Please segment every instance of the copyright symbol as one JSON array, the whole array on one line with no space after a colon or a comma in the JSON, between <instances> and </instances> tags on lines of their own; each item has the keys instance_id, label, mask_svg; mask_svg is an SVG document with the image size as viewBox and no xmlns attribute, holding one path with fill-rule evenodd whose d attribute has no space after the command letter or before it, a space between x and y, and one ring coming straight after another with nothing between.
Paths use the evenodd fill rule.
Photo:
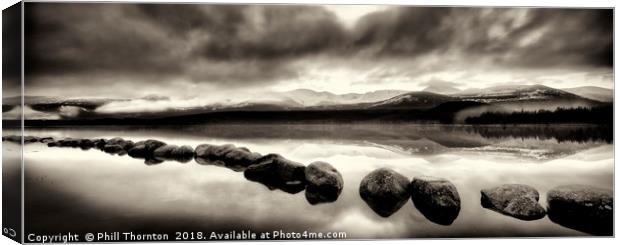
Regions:
<instances>
[{"instance_id":1,"label":"copyright symbol","mask_svg":"<svg viewBox=\"0 0 620 245\"><path fill-rule=\"evenodd\" d=\"M94 235L92 233L89 233L85 234L85 240L88 242L92 242L94 239Z\"/></svg>"},{"instance_id":2,"label":"copyright symbol","mask_svg":"<svg viewBox=\"0 0 620 245\"><path fill-rule=\"evenodd\" d=\"M8 234L9 236L14 237L16 236L16 234L15 230L14 230L11 228L3 228L3 232L4 234Z\"/></svg>"}]
</instances>

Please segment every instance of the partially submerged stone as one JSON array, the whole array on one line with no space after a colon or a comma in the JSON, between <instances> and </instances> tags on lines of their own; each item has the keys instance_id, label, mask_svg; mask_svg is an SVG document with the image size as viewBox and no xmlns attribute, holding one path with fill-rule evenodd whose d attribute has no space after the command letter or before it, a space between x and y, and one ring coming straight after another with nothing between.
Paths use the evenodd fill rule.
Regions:
<instances>
[{"instance_id":1,"label":"partially submerged stone","mask_svg":"<svg viewBox=\"0 0 620 245\"><path fill-rule=\"evenodd\" d=\"M243 147L236 147L230 144L220 146L216 145L203 144L196 147L195 152L195 159L197 163L205 165L215 165L225 167L238 172L243 171L248 167L256 162L261 156L259 153L254 153Z\"/></svg>"},{"instance_id":2,"label":"partially submerged stone","mask_svg":"<svg viewBox=\"0 0 620 245\"><path fill-rule=\"evenodd\" d=\"M538 191L532 187L520 184L506 184L493 188L481 190L481 205L485 208L490 209L509 216L524 220L535 220L543 218L546 214L545 209L538 203L539 197Z\"/></svg>"},{"instance_id":3,"label":"partially submerged stone","mask_svg":"<svg viewBox=\"0 0 620 245\"><path fill-rule=\"evenodd\" d=\"M108 144L104 147L103 151L107 153L114 154L118 154L122 152L123 152L123 148L119 145L113 144Z\"/></svg>"},{"instance_id":4,"label":"partially submerged stone","mask_svg":"<svg viewBox=\"0 0 620 245\"><path fill-rule=\"evenodd\" d=\"M106 144L107 144L107 140L105 139L95 139L94 141L93 139L94 147L98 149L103 149Z\"/></svg>"},{"instance_id":5,"label":"partially submerged stone","mask_svg":"<svg viewBox=\"0 0 620 245\"><path fill-rule=\"evenodd\" d=\"M155 150L153 153L153 157L158 159L165 160L172 160L182 162L187 162L193 158L194 154L193 149L189 146L184 146L180 147L175 145L163 145Z\"/></svg>"},{"instance_id":6,"label":"partially submerged stone","mask_svg":"<svg viewBox=\"0 0 620 245\"><path fill-rule=\"evenodd\" d=\"M124 139L119 137L115 137L107 141L106 145L119 145L124 150L122 151L127 151L134 147L134 142L130 140L124 140Z\"/></svg>"},{"instance_id":7,"label":"partially submerged stone","mask_svg":"<svg viewBox=\"0 0 620 245\"><path fill-rule=\"evenodd\" d=\"M314 162L305 167L305 178L307 184L305 194L306 198L310 204L316 204L336 201L342 190L344 182L342 176L333 166L328 163L322 162Z\"/></svg>"},{"instance_id":8,"label":"partially submerged stone","mask_svg":"<svg viewBox=\"0 0 620 245\"><path fill-rule=\"evenodd\" d=\"M128 155L133 158L144 158L148 155L146 151L146 146L142 143L139 142L135 144L134 147L129 150L128 151Z\"/></svg>"},{"instance_id":9,"label":"partially submerged stone","mask_svg":"<svg viewBox=\"0 0 620 245\"><path fill-rule=\"evenodd\" d=\"M24 143L27 144L32 143L39 142L39 138L34 136L24 136L23 139Z\"/></svg>"},{"instance_id":10,"label":"partially submerged stone","mask_svg":"<svg viewBox=\"0 0 620 245\"><path fill-rule=\"evenodd\" d=\"M407 201L410 196L409 186L410 182L406 177L388 168L381 168L373 171L363 178L360 184L359 191L361 197L369 206L369 207L379 215L383 217L388 217L400 209Z\"/></svg>"},{"instance_id":11,"label":"partially submerged stone","mask_svg":"<svg viewBox=\"0 0 620 245\"><path fill-rule=\"evenodd\" d=\"M127 151L129 156L133 157L134 158L153 158L153 152L158 148L167 144L161 141L149 139L145 141L141 141L134 143L132 147Z\"/></svg>"},{"instance_id":12,"label":"partially submerged stone","mask_svg":"<svg viewBox=\"0 0 620 245\"><path fill-rule=\"evenodd\" d=\"M39 142L42 143L49 143L54 141L55 140L51 137L41 137L40 139L39 137Z\"/></svg>"},{"instance_id":13,"label":"partially submerged stone","mask_svg":"<svg viewBox=\"0 0 620 245\"><path fill-rule=\"evenodd\" d=\"M6 141L14 143L21 144L22 140L22 137L18 135L11 135L7 136L4 136L2 137L3 141Z\"/></svg>"},{"instance_id":14,"label":"partially submerged stone","mask_svg":"<svg viewBox=\"0 0 620 245\"><path fill-rule=\"evenodd\" d=\"M550 220L563 226L595 235L600 235L609 236L613 235L613 191L585 185L567 185L553 188L547 193L548 213Z\"/></svg>"},{"instance_id":15,"label":"partially submerged stone","mask_svg":"<svg viewBox=\"0 0 620 245\"><path fill-rule=\"evenodd\" d=\"M270 189L279 189L291 193L297 193L305 189L305 166L299 163L287 159L277 154L269 154L258 159L244 171L244 176L249 180L258 182L263 184Z\"/></svg>"},{"instance_id":16,"label":"partially submerged stone","mask_svg":"<svg viewBox=\"0 0 620 245\"><path fill-rule=\"evenodd\" d=\"M80 139L78 144L81 149L87 150L95 146L95 144L92 140L88 139Z\"/></svg>"},{"instance_id":17,"label":"partially submerged stone","mask_svg":"<svg viewBox=\"0 0 620 245\"><path fill-rule=\"evenodd\" d=\"M456 188L452 183L445 179L427 176L422 176L420 177L416 177L412 180L411 189L412 200L415 206L426 218L435 223L443 225L451 225L460 212L460 197Z\"/></svg>"},{"instance_id":18,"label":"partially submerged stone","mask_svg":"<svg viewBox=\"0 0 620 245\"><path fill-rule=\"evenodd\" d=\"M194 154L194 150L191 146L185 145L183 145L173 150L171 154L174 159L175 160L179 162L185 163L190 161L194 158L195 152Z\"/></svg>"},{"instance_id":19,"label":"partially submerged stone","mask_svg":"<svg viewBox=\"0 0 620 245\"><path fill-rule=\"evenodd\" d=\"M177 148L179 147L175 145L165 145L158 148L153 152L153 156L157 158L166 159L171 159L172 157L172 151Z\"/></svg>"},{"instance_id":20,"label":"partially submerged stone","mask_svg":"<svg viewBox=\"0 0 620 245\"><path fill-rule=\"evenodd\" d=\"M124 140L124 139L119 137L115 137L115 138L110 139L106 142L109 144L112 144L121 145Z\"/></svg>"},{"instance_id":21,"label":"partially submerged stone","mask_svg":"<svg viewBox=\"0 0 620 245\"><path fill-rule=\"evenodd\" d=\"M70 138L67 138L57 141L59 146L62 147L78 147L79 145L79 139Z\"/></svg>"}]
</instances>

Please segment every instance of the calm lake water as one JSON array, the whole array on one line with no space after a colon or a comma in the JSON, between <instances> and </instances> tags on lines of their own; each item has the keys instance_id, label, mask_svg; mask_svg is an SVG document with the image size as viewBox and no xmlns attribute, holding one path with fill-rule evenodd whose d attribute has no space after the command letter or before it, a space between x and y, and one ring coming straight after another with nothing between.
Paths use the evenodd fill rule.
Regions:
<instances>
[{"instance_id":1,"label":"calm lake water","mask_svg":"<svg viewBox=\"0 0 620 245\"><path fill-rule=\"evenodd\" d=\"M251 230L255 232L277 230L304 232L347 232L347 238L483 237L492 236L582 236L587 234L555 224L546 217L535 221L523 221L480 207L480 190L508 183L527 184L537 189L541 195L541 204L546 207L546 192L555 186L569 184L583 184L613 189L613 150L611 130L576 125L484 127L423 125L208 125L152 128L128 127L80 127L28 129L25 135L83 138L106 138L121 137L135 141L154 139L177 145L234 144L262 154L275 153L306 165L315 161L327 161L342 173L345 188L336 202L310 205L302 191L295 194L269 189L260 183L248 181L242 173L218 166L169 161L154 165L146 165L142 160L124 156L113 156L97 150L83 150L71 148L49 148L40 142L25 146L25 168L26 232L51 233L62 231L86 232L101 231L137 231L150 232ZM448 179L457 187L461 198L461 212L452 225L444 226L430 222L415 208L411 200L389 218L378 216L361 198L358 191L361 178L380 167L388 167L410 178L421 175L429 175ZM16 144L4 142L3 149L5 158L18 149Z\"/></svg>"}]
</instances>

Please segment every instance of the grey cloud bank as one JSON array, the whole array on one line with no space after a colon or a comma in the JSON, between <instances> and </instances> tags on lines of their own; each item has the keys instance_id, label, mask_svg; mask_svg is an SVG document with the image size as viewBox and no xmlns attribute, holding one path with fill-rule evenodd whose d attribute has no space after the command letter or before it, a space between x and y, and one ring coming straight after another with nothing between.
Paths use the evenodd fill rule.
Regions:
<instances>
[{"instance_id":1,"label":"grey cloud bank","mask_svg":"<svg viewBox=\"0 0 620 245\"><path fill-rule=\"evenodd\" d=\"M468 8L394 7L365 14L349 29L337 14L320 5L290 5L118 4L83 4L27 3L25 24L26 32L25 61L27 65L26 79L34 94L50 84L67 86L65 91L56 91L67 97L86 87L123 86L147 86L180 94L187 92L188 86L213 91L260 88L301 88L310 83L337 92L338 88L363 83L390 85L409 84L414 88L422 88L433 76L456 87L471 87L472 81L483 79L482 84L494 86L492 79L502 83L514 82L515 78L494 74L484 78L474 74L479 71L510 72L517 70L533 75L520 79L545 81L540 74L551 75L564 74L567 70L596 77L610 72L613 64L613 14L611 9ZM333 89L316 81L311 71L320 67L338 68L348 74L365 73L373 69L373 74L382 74L381 80L376 80L370 75L348 81L339 78ZM608 76L598 80L600 85L606 82L611 86ZM587 81L572 81L568 86L577 86ZM122 96L132 96L132 92L125 91ZM369 90L373 87L360 87Z\"/></svg>"}]
</instances>

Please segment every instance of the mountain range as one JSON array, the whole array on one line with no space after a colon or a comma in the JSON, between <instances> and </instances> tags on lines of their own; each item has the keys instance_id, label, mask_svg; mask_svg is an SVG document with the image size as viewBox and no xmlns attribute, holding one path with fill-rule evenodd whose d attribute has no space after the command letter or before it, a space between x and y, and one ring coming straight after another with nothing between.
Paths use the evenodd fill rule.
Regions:
<instances>
[{"instance_id":1,"label":"mountain range","mask_svg":"<svg viewBox=\"0 0 620 245\"><path fill-rule=\"evenodd\" d=\"M488 103L526 102L530 101L537 102L560 99L573 100L568 107L581 106L587 107L597 102L613 102L613 90L591 86L580 87L565 89L557 89L542 85L517 85L515 86L497 86L480 89L472 89L462 90L428 87L421 91L389 90L381 90L364 93L335 94L328 92L320 92L307 89L301 89L270 94L270 98L280 98L281 104L291 107L326 107L340 105L358 105L363 104L369 107L409 107L424 108L432 107L444 102L458 100L474 101ZM249 104L256 102L251 99L244 103ZM436 92L440 90L450 92Z\"/></svg>"},{"instance_id":2,"label":"mountain range","mask_svg":"<svg viewBox=\"0 0 620 245\"><path fill-rule=\"evenodd\" d=\"M613 100L613 90L592 86L564 89L557 89L542 85L519 85L515 86L498 86L481 89L470 89L443 94L432 92L428 88L423 91L381 90L365 93L338 94L302 89L283 92L270 92L248 97L238 101L229 101L225 103L205 103L195 99L188 101L176 101L164 96L152 95L135 99L66 99L42 96L25 96L24 101L27 120L43 119L47 120L64 119L131 118L156 118L204 115L212 113L233 112L238 115L242 112L252 112L255 118L257 112L281 112L294 111L296 116L304 118L306 114L313 114L313 117L320 118L322 113L339 112L343 114L369 113L376 117L387 118L404 117L413 119L422 112L426 115L431 114L435 117L448 117L452 120L461 121L468 117L479 115L485 112L501 112L555 110L559 108L591 108L610 104ZM10 119L16 115L19 116L19 98L3 98L3 118ZM330 118L336 117L330 114Z\"/></svg>"}]
</instances>

